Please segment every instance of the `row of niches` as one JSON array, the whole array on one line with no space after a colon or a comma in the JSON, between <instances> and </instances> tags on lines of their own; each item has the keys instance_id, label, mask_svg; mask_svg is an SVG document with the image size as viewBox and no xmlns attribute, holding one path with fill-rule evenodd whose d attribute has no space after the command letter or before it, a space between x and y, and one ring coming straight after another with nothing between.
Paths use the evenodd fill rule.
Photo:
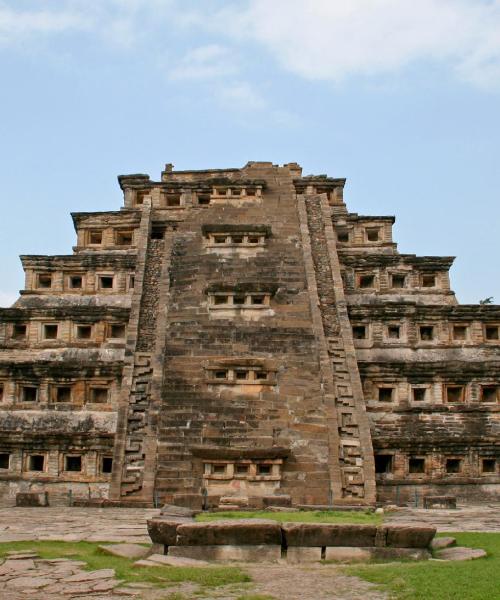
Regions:
<instances>
[{"instance_id":1,"label":"row of niches","mask_svg":"<svg viewBox=\"0 0 500 600\"><path fill-rule=\"evenodd\" d=\"M0 401L3 409L7 405L19 408L69 408L91 410L110 410L117 402L118 386L114 381L106 378L97 378L90 380L63 379L31 378L23 379L0 379Z\"/></svg>"},{"instance_id":2,"label":"row of niches","mask_svg":"<svg viewBox=\"0 0 500 600\"><path fill-rule=\"evenodd\" d=\"M55 342L59 345L94 346L109 342L125 344L126 328L126 323L109 321L87 322L73 321L68 319L61 321L30 320L25 322L0 323L0 346L26 346L34 344L45 346L53 346Z\"/></svg>"},{"instance_id":3,"label":"row of niches","mask_svg":"<svg viewBox=\"0 0 500 600\"><path fill-rule=\"evenodd\" d=\"M230 186L213 186L211 189L183 191L177 190L159 189L137 190L134 194L132 200L132 205L137 207L142 206L147 198L149 198L153 207L158 208L167 208L180 209L199 206L204 207L214 204L218 204L222 202L240 202L257 201L262 200L263 190L261 185L241 186L235 184Z\"/></svg>"},{"instance_id":4,"label":"row of niches","mask_svg":"<svg viewBox=\"0 0 500 600\"><path fill-rule=\"evenodd\" d=\"M60 271L36 271L26 270L26 290L33 291L39 294L71 293L78 294L125 294L133 290L135 285L135 274L131 271L120 271L116 272L106 271Z\"/></svg>"},{"instance_id":5,"label":"row of niches","mask_svg":"<svg viewBox=\"0 0 500 600\"><path fill-rule=\"evenodd\" d=\"M428 404L437 405L463 405L467 404L488 405L498 405L500 401L500 383L485 377L485 379L466 382L462 381L430 381L426 383L413 384L407 381L382 381L364 380L364 394L367 405L379 409L387 408L394 405L409 404L413 406L420 406Z\"/></svg>"},{"instance_id":6,"label":"row of niches","mask_svg":"<svg viewBox=\"0 0 500 600\"><path fill-rule=\"evenodd\" d=\"M498 475L498 461L494 453L481 455L477 452L447 454L439 452L416 454L409 454L397 451L376 451L374 456L376 477L384 480L399 479L446 479L456 477L475 477L486 476L493 477Z\"/></svg>"},{"instance_id":7,"label":"row of niches","mask_svg":"<svg viewBox=\"0 0 500 600\"><path fill-rule=\"evenodd\" d=\"M205 369L207 384L226 385L259 386L263 385L272 386L276 385L277 381L277 372L262 366L247 366L243 365L239 365L211 367Z\"/></svg>"},{"instance_id":8,"label":"row of niches","mask_svg":"<svg viewBox=\"0 0 500 600\"><path fill-rule=\"evenodd\" d=\"M204 462L204 469L203 476L205 480L211 480L225 482L232 480L261 481L279 481L281 478L281 474L283 459L264 459L260 460L250 459L245 460L219 460L212 462Z\"/></svg>"},{"instance_id":9,"label":"row of niches","mask_svg":"<svg viewBox=\"0 0 500 600\"><path fill-rule=\"evenodd\" d=\"M138 228L108 227L96 227L92 228L79 228L77 238L77 248L86 247L100 249L104 248L123 249L136 246L137 242L136 237L138 232Z\"/></svg>"},{"instance_id":10,"label":"row of niches","mask_svg":"<svg viewBox=\"0 0 500 600\"><path fill-rule=\"evenodd\" d=\"M390 223L372 224L367 225L359 224L351 226L335 226L336 240L339 245L362 246L382 244L392 244L392 227Z\"/></svg>"},{"instance_id":11,"label":"row of niches","mask_svg":"<svg viewBox=\"0 0 500 600\"><path fill-rule=\"evenodd\" d=\"M475 321L470 322L428 321L422 321L416 322L409 319L403 319L396 321L351 321L354 342L355 346L361 348L379 344L414 345L474 345L482 343L495 344L500 344L500 323Z\"/></svg>"},{"instance_id":12,"label":"row of niches","mask_svg":"<svg viewBox=\"0 0 500 600\"><path fill-rule=\"evenodd\" d=\"M262 247L265 245L266 235L261 233L253 232L223 233L225 232L215 233L210 232L204 236L206 247L217 249L232 247L236 248L247 247L253 248L258 247Z\"/></svg>"},{"instance_id":13,"label":"row of niches","mask_svg":"<svg viewBox=\"0 0 500 600\"><path fill-rule=\"evenodd\" d=\"M209 310L217 310L230 309L234 310L241 309L254 309L256 310L270 308L271 293L250 292L240 293L221 293L208 293L208 302Z\"/></svg>"},{"instance_id":14,"label":"row of niches","mask_svg":"<svg viewBox=\"0 0 500 600\"><path fill-rule=\"evenodd\" d=\"M426 292L435 292L437 290L450 290L449 276L446 271L429 272L425 272L414 269L400 270L380 268L375 268L370 270L364 270L344 269L342 272L342 277L344 288L347 292L353 291L357 293L362 292L366 292L373 293L375 290L383 293L407 293L411 291Z\"/></svg>"},{"instance_id":15,"label":"row of niches","mask_svg":"<svg viewBox=\"0 0 500 600\"><path fill-rule=\"evenodd\" d=\"M53 449L43 449L25 450L19 449L7 450L0 447L0 474L7 474L11 475L22 474L30 475L37 478L42 477L58 477L66 479L77 478L99 478L108 480L112 472L113 461L112 454L95 451L84 451L77 449L64 451Z\"/></svg>"}]
</instances>

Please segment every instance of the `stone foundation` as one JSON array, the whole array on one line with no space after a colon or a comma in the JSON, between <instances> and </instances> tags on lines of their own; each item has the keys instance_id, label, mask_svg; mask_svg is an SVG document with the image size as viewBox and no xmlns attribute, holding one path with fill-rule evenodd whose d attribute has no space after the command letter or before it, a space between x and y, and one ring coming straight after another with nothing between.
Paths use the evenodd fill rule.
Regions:
<instances>
[{"instance_id":1,"label":"stone foundation","mask_svg":"<svg viewBox=\"0 0 500 600\"><path fill-rule=\"evenodd\" d=\"M280 523L270 520L249 519L206 522L197 522L181 518L159 519L148 520L148 530L156 549L162 548L166 555L213 561L275 561L286 558L291 563L329 560L342 562L363 561L373 559L425 559L430 557L429 548L437 529L429 526L336 524L314 523Z\"/></svg>"}]
</instances>

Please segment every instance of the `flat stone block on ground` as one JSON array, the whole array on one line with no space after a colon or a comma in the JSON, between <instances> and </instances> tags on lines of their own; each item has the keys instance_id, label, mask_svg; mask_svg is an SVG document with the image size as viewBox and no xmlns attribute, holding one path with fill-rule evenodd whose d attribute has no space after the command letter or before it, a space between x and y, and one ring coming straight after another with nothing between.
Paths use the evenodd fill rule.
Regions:
<instances>
[{"instance_id":1,"label":"flat stone block on ground","mask_svg":"<svg viewBox=\"0 0 500 600\"><path fill-rule=\"evenodd\" d=\"M279 523L269 520L247 519L239 520L224 520L212 522L182 524L177 527L176 546L206 546L219 545L232 546L281 545L281 528Z\"/></svg>"},{"instance_id":2,"label":"flat stone block on ground","mask_svg":"<svg viewBox=\"0 0 500 600\"><path fill-rule=\"evenodd\" d=\"M385 530L386 536L386 546L400 548L428 548L436 533L436 528L431 526L415 526L403 525L388 525L381 528Z\"/></svg>"},{"instance_id":3,"label":"flat stone block on ground","mask_svg":"<svg viewBox=\"0 0 500 600\"><path fill-rule=\"evenodd\" d=\"M183 566L200 567L209 566L209 563L205 561L184 557L180 557L168 555L156 554L148 556L147 561L153 563L157 565L178 566Z\"/></svg>"},{"instance_id":4,"label":"flat stone block on ground","mask_svg":"<svg viewBox=\"0 0 500 600\"><path fill-rule=\"evenodd\" d=\"M282 528L287 546L311 547L336 546L374 546L378 527L370 525L340 524L312 523L283 523Z\"/></svg>"},{"instance_id":5,"label":"flat stone block on ground","mask_svg":"<svg viewBox=\"0 0 500 600\"><path fill-rule=\"evenodd\" d=\"M447 548L455 545L456 543L456 539L452 537L437 537L432 540L431 544L431 548L435 550L439 550Z\"/></svg>"},{"instance_id":6,"label":"flat stone block on ground","mask_svg":"<svg viewBox=\"0 0 500 600\"><path fill-rule=\"evenodd\" d=\"M192 518L201 511L195 510L188 507L170 504L165 504L160 511L160 515L169 517L188 518Z\"/></svg>"},{"instance_id":7,"label":"flat stone block on ground","mask_svg":"<svg viewBox=\"0 0 500 600\"><path fill-rule=\"evenodd\" d=\"M65 583L84 582L105 579L114 577L115 573L114 569L101 569L99 570L79 573L66 579Z\"/></svg>"},{"instance_id":8,"label":"flat stone block on ground","mask_svg":"<svg viewBox=\"0 0 500 600\"><path fill-rule=\"evenodd\" d=\"M457 561L463 561L486 557L487 555L486 551L483 550L457 546L458 547L447 548L441 551L437 555L437 557L442 560Z\"/></svg>"},{"instance_id":9,"label":"flat stone block on ground","mask_svg":"<svg viewBox=\"0 0 500 600\"><path fill-rule=\"evenodd\" d=\"M240 546L234 545L206 545L202 546L174 546L170 547L168 556L174 556L192 558L197 560L212 561L232 561L255 562L275 562L281 559L281 545L244 545Z\"/></svg>"},{"instance_id":10,"label":"flat stone block on ground","mask_svg":"<svg viewBox=\"0 0 500 600\"><path fill-rule=\"evenodd\" d=\"M100 545L99 549L108 554L115 556L134 560L145 557L150 553L150 547L140 546L142 545L127 543L119 543L121 544L104 545Z\"/></svg>"}]
</instances>

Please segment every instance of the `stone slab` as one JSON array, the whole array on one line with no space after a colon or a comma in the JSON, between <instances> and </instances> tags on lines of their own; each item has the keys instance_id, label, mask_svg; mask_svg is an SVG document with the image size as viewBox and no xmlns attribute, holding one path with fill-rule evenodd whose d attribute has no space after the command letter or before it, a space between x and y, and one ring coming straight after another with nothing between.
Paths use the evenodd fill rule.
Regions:
<instances>
[{"instance_id":1,"label":"stone slab","mask_svg":"<svg viewBox=\"0 0 500 600\"><path fill-rule=\"evenodd\" d=\"M175 505L171 504L165 504L160 511L160 515L169 517L192 518L201 511L198 510L194 510L188 507Z\"/></svg>"},{"instance_id":2,"label":"stone slab","mask_svg":"<svg viewBox=\"0 0 500 600\"><path fill-rule=\"evenodd\" d=\"M24 571L35 569L35 562L31 559L12 559L8 558L4 563L0 565L0 575L3 575L15 572Z\"/></svg>"},{"instance_id":3,"label":"stone slab","mask_svg":"<svg viewBox=\"0 0 500 600\"><path fill-rule=\"evenodd\" d=\"M145 557L149 554L150 548L136 544L128 543L120 543L122 544L102 545L98 546L100 550L107 554L128 559L134 560Z\"/></svg>"},{"instance_id":4,"label":"stone slab","mask_svg":"<svg viewBox=\"0 0 500 600\"><path fill-rule=\"evenodd\" d=\"M170 555L153 554L148 557L147 561L158 565L177 566L184 566L201 567L208 566L210 565L207 561L200 560L184 557L178 557Z\"/></svg>"},{"instance_id":5,"label":"stone slab","mask_svg":"<svg viewBox=\"0 0 500 600\"><path fill-rule=\"evenodd\" d=\"M177 527L177 533L176 546L203 546L224 545L228 546L257 545L281 545L281 531L280 524L275 521L254 519L243 519L239 520L223 520L211 522L193 523L182 524Z\"/></svg>"},{"instance_id":6,"label":"stone slab","mask_svg":"<svg viewBox=\"0 0 500 600\"><path fill-rule=\"evenodd\" d=\"M166 518L161 518L148 520L147 526L150 537L153 543L168 546L176 544L177 534L177 529L179 525L184 524L194 523L191 518L171 517Z\"/></svg>"},{"instance_id":7,"label":"stone slab","mask_svg":"<svg viewBox=\"0 0 500 600\"><path fill-rule=\"evenodd\" d=\"M255 562L275 562L281 560L281 545L206 545L204 546L173 546L169 548L169 556L183 557L207 561L232 561Z\"/></svg>"},{"instance_id":8,"label":"stone slab","mask_svg":"<svg viewBox=\"0 0 500 600\"><path fill-rule=\"evenodd\" d=\"M442 560L455 561L464 561L487 557L487 552L481 549L476 549L465 547L456 546L456 547L447 548L441 551L437 555L437 557Z\"/></svg>"},{"instance_id":9,"label":"stone slab","mask_svg":"<svg viewBox=\"0 0 500 600\"><path fill-rule=\"evenodd\" d=\"M86 572L77 574L66 579L64 583L77 582L84 582L97 580L102 579L110 578L115 576L115 572L114 569L101 569L99 570Z\"/></svg>"},{"instance_id":10,"label":"stone slab","mask_svg":"<svg viewBox=\"0 0 500 600\"><path fill-rule=\"evenodd\" d=\"M370 525L340 524L310 523L283 523L282 529L287 546L309 547L340 546L374 546L378 527Z\"/></svg>"},{"instance_id":11,"label":"stone slab","mask_svg":"<svg viewBox=\"0 0 500 600\"><path fill-rule=\"evenodd\" d=\"M456 545L456 538L452 537L444 536L442 537L437 537L432 540L431 545L432 550L439 550L447 548Z\"/></svg>"},{"instance_id":12,"label":"stone slab","mask_svg":"<svg viewBox=\"0 0 500 600\"><path fill-rule=\"evenodd\" d=\"M381 529L385 530L386 547L407 548L428 548L436 533L436 528L431 526L394 525L381 526Z\"/></svg>"},{"instance_id":13,"label":"stone slab","mask_svg":"<svg viewBox=\"0 0 500 600\"><path fill-rule=\"evenodd\" d=\"M9 581L9 586L17 588L28 589L35 589L42 588L49 585L53 583L53 579L48 577L30 576L21 576Z\"/></svg>"},{"instance_id":14,"label":"stone slab","mask_svg":"<svg viewBox=\"0 0 500 600\"><path fill-rule=\"evenodd\" d=\"M431 556L430 552L424 549L414 548L391 548L369 547L342 547L337 546L333 547L326 547L325 552L325 560L329 560L341 562L364 562L372 560L428 560Z\"/></svg>"},{"instance_id":15,"label":"stone slab","mask_svg":"<svg viewBox=\"0 0 500 600\"><path fill-rule=\"evenodd\" d=\"M135 562L134 561L134 566L137 567L155 567L160 566L159 564L148 560L149 559L141 559Z\"/></svg>"}]
</instances>

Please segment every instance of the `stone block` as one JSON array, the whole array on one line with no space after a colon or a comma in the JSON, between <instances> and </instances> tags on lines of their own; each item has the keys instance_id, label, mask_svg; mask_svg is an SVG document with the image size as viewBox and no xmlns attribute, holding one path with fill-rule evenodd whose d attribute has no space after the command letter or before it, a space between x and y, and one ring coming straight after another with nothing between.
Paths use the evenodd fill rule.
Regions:
<instances>
[{"instance_id":1,"label":"stone block","mask_svg":"<svg viewBox=\"0 0 500 600\"><path fill-rule=\"evenodd\" d=\"M444 536L442 537L437 537L432 540L431 545L432 550L441 550L455 545L457 540L453 537Z\"/></svg>"},{"instance_id":2,"label":"stone block","mask_svg":"<svg viewBox=\"0 0 500 600\"><path fill-rule=\"evenodd\" d=\"M325 550L325 560L329 560L341 562L369 561L372 556L371 549L369 548L354 547L348 546L327 546Z\"/></svg>"},{"instance_id":3,"label":"stone block","mask_svg":"<svg viewBox=\"0 0 500 600\"><path fill-rule=\"evenodd\" d=\"M438 553L438 558L442 560L457 561L465 561L480 558L487 557L487 552L481 549L476 549L465 547L458 547L447 548L443 550Z\"/></svg>"},{"instance_id":4,"label":"stone block","mask_svg":"<svg viewBox=\"0 0 500 600\"><path fill-rule=\"evenodd\" d=\"M292 503L290 495L282 495L264 496L262 499L264 507L291 507Z\"/></svg>"},{"instance_id":5,"label":"stone block","mask_svg":"<svg viewBox=\"0 0 500 600\"><path fill-rule=\"evenodd\" d=\"M177 528L176 546L233 545L237 546L244 545L281 545L281 529L279 523L269 520L248 519L232 520L198 523L182 523Z\"/></svg>"},{"instance_id":6,"label":"stone block","mask_svg":"<svg viewBox=\"0 0 500 600\"><path fill-rule=\"evenodd\" d=\"M427 509L456 509L456 497L452 496L424 496L423 501L423 507Z\"/></svg>"},{"instance_id":7,"label":"stone block","mask_svg":"<svg viewBox=\"0 0 500 600\"><path fill-rule=\"evenodd\" d=\"M261 562L275 562L281 559L281 545L272 544L266 545L228 545L178 546L174 546L170 547L168 556L182 557L206 561L228 561Z\"/></svg>"},{"instance_id":8,"label":"stone block","mask_svg":"<svg viewBox=\"0 0 500 600\"><path fill-rule=\"evenodd\" d=\"M209 562L185 557L179 557L170 555L156 554L152 554L147 558L147 562L152 563L157 566L162 565L182 567L190 566L191 567L198 567L209 566Z\"/></svg>"},{"instance_id":9,"label":"stone block","mask_svg":"<svg viewBox=\"0 0 500 600\"><path fill-rule=\"evenodd\" d=\"M287 547L296 546L308 547L315 546L347 546L351 547L358 546L374 546L377 527L370 525L340 524L309 523L283 523L282 528Z\"/></svg>"},{"instance_id":10,"label":"stone block","mask_svg":"<svg viewBox=\"0 0 500 600\"><path fill-rule=\"evenodd\" d=\"M219 507L224 508L230 506L234 506L237 508L245 508L249 506L249 501L248 497L238 496L222 496L219 501Z\"/></svg>"},{"instance_id":11,"label":"stone block","mask_svg":"<svg viewBox=\"0 0 500 600\"><path fill-rule=\"evenodd\" d=\"M203 498L201 494L174 494L173 498L173 502L175 506L187 508L197 512L201 511L203 508Z\"/></svg>"},{"instance_id":12,"label":"stone block","mask_svg":"<svg viewBox=\"0 0 500 600\"><path fill-rule=\"evenodd\" d=\"M321 553L322 549L319 547L300 547L292 546L287 549L287 553L286 558L288 563L295 564L310 562L317 562L321 560Z\"/></svg>"},{"instance_id":13,"label":"stone block","mask_svg":"<svg viewBox=\"0 0 500 600\"><path fill-rule=\"evenodd\" d=\"M194 510L188 507L169 504L165 504L160 511L160 515L165 516L180 518L192 518L201 511L197 510Z\"/></svg>"},{"instance_id":14,"label":"stone block","mask_svg":"<svg viewBox=\"0 0 500 600\"><path fill-rule=\"evenodd\" d=\"M147 521L148 532L153 543L167 546L176 544L177 529L180 525L193 522L191 519L176 518L172 517L170 518L156 518Z\"/></svg>"},{"instance_id":15,"label":"stone block","mask_svg":"<svg viewBox=\"0 0 500 600\"><path fill-rule=\"evenodd\" d=\"M43 507L48 506L48 496L47 492L20 492L16 494L16 506L21 507Z\"/></svg>"},{"instance_id":16,"label":"stone block","mask_svg":"<svg viewBox=\"0 0 500 600\"><path fill-rule=\"evenodd\" d=\"M138 544L128 543L117 543L119 544L104 545L100 545L99 549L106 554L135 560L147 556L150 552L150 547L142 546Z\"/></svg>"},{"instance_id":17,"label":"stone block","mask_svg":"<svg viewBox=\"0 0 500 600\"><path fill-rule=\"evenodd\" d=\"M386 546L400 548L428 548L436 533L436 528L431 526L392 525L382 526L386 531Z\"/></svg>"}]
</instances>

